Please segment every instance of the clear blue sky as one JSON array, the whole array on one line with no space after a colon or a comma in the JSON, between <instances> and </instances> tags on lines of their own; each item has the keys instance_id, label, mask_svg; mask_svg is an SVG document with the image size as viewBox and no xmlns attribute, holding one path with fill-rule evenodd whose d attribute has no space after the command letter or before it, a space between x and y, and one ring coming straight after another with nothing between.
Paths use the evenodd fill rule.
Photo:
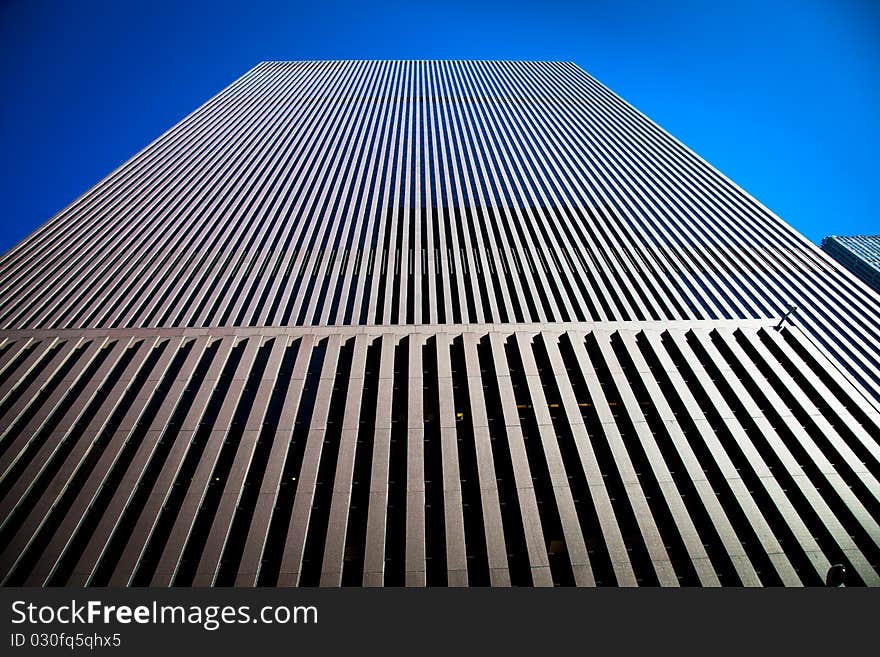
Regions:
<instances>
[{"instance_id":1,"label":"clear blue sky","mask_svg":"<svg viewBox=\"0 0 880 657\"><path fill-rule=\"evenodd\" d=\"M173 124L259 61L277 59L510 59L568 60L575 62L639 108L815 242L827 234L880 233L880 190L876 162L880 144L880 8L879 0L717 1L598 1L491 2L484 0L429 2L261 1L234 2L191 0L136 2L0 0L0 217L0 251L4 251Z\"/></svg>"}]
</instances>

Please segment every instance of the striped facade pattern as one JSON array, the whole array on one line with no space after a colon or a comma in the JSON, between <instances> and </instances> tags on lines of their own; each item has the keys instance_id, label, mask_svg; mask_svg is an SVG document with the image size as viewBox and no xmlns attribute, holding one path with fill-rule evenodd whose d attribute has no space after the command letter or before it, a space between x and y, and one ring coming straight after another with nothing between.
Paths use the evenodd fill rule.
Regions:
<instances>
[{"instance_id":1,"label":"striped facade pattern","mask_svg":"<svg viewBox=\"0 0 880 657\"><path fill-rule=\"evenodd\" d=\"M880 585L880 297L668 134L571 63L358 61L262 63L155 141L0 258L0 573L4 585L464 586L817 585L831 564L845 564L850 585Z\"/></svg>"},{"instance_id":2,"label":"striped facade pattern","mask_svg":"<svg viewBox=\"0 0 880 657\"><path fill-rule=\"evenodd\" d=\"M847 563L852 583L880 584L880 413L867 410L862 395L800 331L753 322L645 323L626 327L570 325L469 332L422 330L255 329L227 335L190 329L12 334L2 346L3 500L0 546L7 584L47 585L803 585L819 584L831 563Z\"/></svg>"},{"instance_id":3,"label":"striped facade pattern","mask_svg":"<svg viewBox=\"0 0 880 657\"><path fill-rule=\"evenodd\" d=\"M0 328L165 327L414 324L752 318L779 316L795 304L800 323L880 398L880 301L798 233L573 64L505 62L274 62L259 65L127 162L0 260Z\"/></svg>"}]
</instances>

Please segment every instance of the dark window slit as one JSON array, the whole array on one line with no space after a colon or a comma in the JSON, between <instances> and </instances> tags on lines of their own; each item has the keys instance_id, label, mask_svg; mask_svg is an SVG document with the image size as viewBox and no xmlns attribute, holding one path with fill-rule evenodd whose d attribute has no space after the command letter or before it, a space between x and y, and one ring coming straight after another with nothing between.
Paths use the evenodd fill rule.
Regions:
<instances>
[{"instance_id":1,"label":"dark window slit","mask_svg":"<svg viewBox=\"0 0 880 657\"><path fill-rule=\"evenodd\" d=\"M288 531L299 480L312 415L327 345L326 339L314 346L309 357L309 363L299 400L293 430L290 437L278 490L266 539L257 580L258 586L273 586L277 584L279 576L285 541ZM276 440L285 438L279 435Z\"/></svg>"},{"instance_id":2,"label":"dark window slit","mask_svg":"<svg viewBox=\"0 0 880 657\"><path fill-rule=\"evenodd\" d=\"M281 438L277 432L285 398L291 382L292 371L298 355L301 340L297 340L293 344L286 347L275 381L257 442L255 446L239 503L236 510L215 582L215 586L231 586L235 584L235 579L239 569L250 527L259 499L259 493L274 442Z\"/></svg>"},{"instance_id":3,"label":"dark window slit","mask_svg":"<svg viewBox=\"0 0 880 657\"><path fill-rule=\"evenodd\" d=\"M517 406L519 420L545 542L552 579L554 586L573 586L575 581L561 522L542 441L532 403L519 349L515 338L511 337L505 342L505 348L513 391Z\"/></svg>"},{"instance_id":4,"label":"dark window slit","mask_svg":"<svg viewBox=\"0 0 880 657\"><path fill-rule=\"evenodd\" d=\"M219 347L220 341L215 341L204 352L182 394L132 496L121 518L108 543L106 554L121 554L126 548L126 543L159 476L162 468L175 442L179 439L181 427L202 385ZM110 560L102 558L98 563L93 581L95 585L105 585L110 580L110 573L105 574L111 567L111 560L116 567L117 558ZM90 531L85 520L81 530L86 538ZM73 552L70 556L73 567L77 555ZM96 516L94 520L95 526L100 519Z\"/></svg>"},{"instance_id":5,"label":"dark window slit","mask_svg":"<svg viewBox=\"0 0 880 657\"><path fill-rule=\"evenodd\" d=\"M404 338L395 346L392 403L392 423L389 456L389 471L387 512L385 542L385 563L384 586L403 586L405 582L407 475L408 409L407 397L409 392L416 394L420 391L410 391L408 383L409 353L409 338Z\"/></svg>"},{"instance_id":6,"label":"dark window slit","mask_svg":"<svg viewBox=\"0 0 880 657\"><path fill-rule=\"evenodd\" d=\"M49 544L62 520L81 491L98 458L109 441L117 425L143 385L165 346L151 351L133 384L113 413L108 424L95 440L84 459L58 497L44 522L31 540L16 567L11 572L6 584L12 586L22 585L44 550ZM4 534L26 517L23 509L30 510L41 495L50 494L47 487L79 440L89 440L93 437L84 433L87 426L96 416L112 390L136 355L137 347L129 346L106 379L98 388L95 394L20 503L3 529ZM96 360L102 361L110 355L111 347L107 346L102 349L102 357ZM92 370L89 379L95 374Z\"/></svg>"},{"instance_id":7,"label":"dark window slit","mask_svg":"<svg viewBox=\"0 0 880 657\"><path fill-rule=\"evenodd\" d=\"M159 411L193 347L194 342L190 341L175 353L167 372L151 396L147 404L103 482L99 492L86 513L55 574L59 585L66 582L92 536L113 497L120 493L118 489L130 464L147 433L152 419ZM105 586L124 548L123 537L127 537L132 529L137 518L124 511L104 550L88 585ZM143 389L143 382L135 382L126 392L127 400L125 409L120 408L117 415L112 418L100 441L102 451L136 396ZM140 482L128 507L137 503L136 494L150 491ZM91 469L101 453L92 453L89 458ZM151 371L160 354L151 352L149 358L155 362L148 367ZM166 439L167 429L159 441L160 445ZM162 350L153 348L153 352Z\"/></svg>"},{"instance_id":8,"label":"dark window slit","mask_svg":"<svg viewBox=\"0 0 880 657\"><path fill-rule=\"evenodd\" d=\"M683 462L654 404L643 410L657 437L657 441L706 550L721 586L741 586L742 582L713 522L702 502L690 476L688 476ZM729 504L724 501L732 499L732 493L687 411L673 383L642 332L637 337L637 345L666 400L687 442L697 459L724 511L730 516ZM638 373L634 372L632 379L637 380ZM632 369L632 362L627 362L627 367ZM718 493L719 489L724 489L724 493Z\"/></svg>"},{"instance_id":9,"label":"dark window slit","mask_svg":"<svg viewBox=\"0 0 880 657\"><path fill-rule=\"evenodd\" d=\"M807 556L761 480L755 472L749 460L727 428L716 407L695 374L691 391L717 435L721 443L754 499L794 569L805 584L813 584L816 576ZM749 441L755 446L775 475L779 474L777 464L772 460L768 461L766 453L760 449L764 439L741 405L737 404L732 391L719 370L693 334L689 333L686 338L688 345L725 400L729 403L737 421L746 433ZM781 586L782 581L769 558L762 557L758 551L760 545L755 537L756 544L744 541L744 545L764 586ZM677 346L670 340L666 345L673 359L682 358ZM784 479L780 482L783 488L791 488L793 483Z\"/></svg>"},{"instance_id":10,"label":"dark window slit","mask_svg":"<svg viewBox=\"0 0 880 657\"><path fill-rule=\"evenodd\" d=\"M0 483L0 496L5 497L28 465L51 434L51 427L57 426L83 392L104 361L110 355L111 347L102 347L53 410L36 434L28 443L22 456L8 471ZM84 426L81 421L77 421L71 429L67 438L63 440L58 448L6 520L0 530L0 550L4 550L29 512L35 500L39 498L75 444ZM62 369L68 374L85 351L87 345L82 345ZM83 411L85 416L92 417L97 413L99 405L94 399ZM53 380L60 383L64 377L60 372ZM105 385L98 388L105 396L109 391Z\"/></svg>"},{"instance_id":11,"label":"dark window slit","mask_svg":"<svg viewBox=\"0 0 880 657\"><path fill-rule=\"evenodd\" d=\"M349 339L340 349L329 406L326 429L324 435L304 550L299 584L306 587L319 585L330 514L330 509L345 407L353 357L354 339Z\"/></svg>"},{"instance_id":12,"label":"dark window slit","mask_svg":"<svg viewBox=\"0 0 880 657\"><path fill-rule=\"evenodd\" d=\"M189 534L173 584L175 586L188 586L192 583L226 485L247 421L255 400L258 387L269 358L274 341L268 341L259 348L243 388L229 427L216 459L207 488Z\"/></svg>"},{"instance_id":13,"label":"dark window slit","mask_svg":"<svg viewBox=\"0 0 880 657\"><path fill-rule=\"evenodd\" d=\"M754 383L754 374L748 374L743 364L738 360L730 365L743 385L750 389L750 393L775 428L778 435L845 530L873 566L880 566L880 551L871 537L804 448L800 440L792 430L790 418L783 417L779 409L773 405L761 386ZM822 447L827 445L827 441L804 413L771 368L760 357L741 331L736 331L735 338L765 380L794 414L796 419L803 424L802 428ZM814 530L814 536L819 535L825 539L820 542L830 560L835 563L844 554L830 535ZM812 510L812 506L805 497L802 502L810 520L807 526L825 529L825 525ZM845 468L838 471L845 484L849 485L857 496L863 490ZM715 340L729 361L734 359L721 339ZM784 468L780 461L777 476L781 476ZM798 498L801 493L795 493L791 485L789 489Z\"/></svg>"},{"instance_id":14,"label":"dark window slit","mask_svg":"<svg viewBox=\"0 0 880 657\"><path fill-rule=\"evenodd\" d=\"M31 420L33 415L43 404L49 396L56 388L56 382L62 379L72 368L74 363L82 353L82 349L74 352L58 373L51 377L46 382L36 393L30 402L17 419L7 418L14 421L8 428L7 436L0 445L0 455L1 457L20 435L24 425ZM57 344L48 350L19 384L0 406L0 417L1 419L20 398L20 393L27 389L61 351L62 345ZM6 370L11 373L15 372L21 365L26 357L35 349L37 345L31 345L20 352Z\"/></svg>"},{"instance_id":15,"label":"dark window slit","mask_svg":"<svg viewBox=\"0 0 880 657\"><path fill-rule=\"evenodd\" d=\"M376 338L367 348L363 389L353 471L347 529L345 537L344 558L341 582L343 586L360 586L363 581L368 512L370 496L370 483L378 393L381 340Z\"/></svg>"},{"instance_id":16,"label":"dark window slit","mask_svg":"<svg viewBox=\"0 0 880 657\"><path fill-rule=\"evenodd\" d=\"M612 408L624 443L637 474L657 528L661 536L679 582L682 586L700 586L700 581L675 521L656 478L630 413L625 407L621 395L604 359L601 354L595 336L587 344L607 396L617 402ZM620 360L628 382L632 385L633 369L627 361L626 350L615 333L610 342L614 353ZM638 385L631 390L643 413L652 402L643 386Z\"/></svg>"},{"instance_id":17,"label":"dark window slit","mask_svg":"<svg viewBox=\"0 0 880 657\"><path fill-rule=\"evenodd\" d=\"M435 338L429 338L422 349L424 446L426 580L427 586L444 586L448 584L446 549L445 516L440 426L439 417L439 393L437 343Z\"/></svg>"},{"instance_id":18,"label":"dark window slit","mask_svg":"<svg viewBox=\"0 0 880 657\"><path fill-rule=\"evenodd\" d=\"M598 517L571 427L571 422L562 409L563 404L557 381L557 375L553 370L543 337L537 337L533 346L536 363L568 480L580 526L587 550L596 585L601 586L615 586L617 582L612 563ZM571 363L569 346L569 358L563 357L570 380L573 373L569 368ZM564 339L567 343L569 338L565 335ZM579 417L571 420L580 421Z\"/></svg>"},{"instance_id":19,"label":"dark window slit","mask_svg":"<svg viewBox=\"0 0 880 657\"><path fill-rule=\"evenodd\" d=\"M466 367L463 339L457 336L450 347L454 409L456 417L456 431L460 476L469 586L486 586L490 585L488 559L475 441Z\"/></svg>"},{"instance_id":20,"label":"dark window slit","mask_svg":"<svg viewBox=\"0 0 880 657\"><path fill-rule=\"evenodd\" d=\"M213 391L167 498L159 515L132 581L135 586L149 585L159 565L159 562L187 493L191 481L200 460L207 440L213 428L215 421L241 359L244 346L244 342L239 342L232 350Z\"/></svg>"},{"instance_id":21,"label":"dark window slit","mask_svg":"<svg viewBox=\"0 0 880 657\"><path fill-rule=\"evenodd\" d=\"M533 582L516 482L514 476L511 453L505 429L505 424L492 349L488 337L483 337L477 347L480 365L482 384L486 407L495 473L498 490L511 585L516 586L532 586Z\"/></svg>"},{"instance_id":22,"label":"dark window slit","mask_svg":"<svg viewBox=\"0 0 880 657\"><path fill-rule=\"evenodd\" d=\"M612 452L595 407L595 400L591 397L584 376L595 376L592 371L584 372L571 345L566 341L562 341L559 347L566 362L576 366L571 381L587 431L614 513L636 580L639 585L654 586L659 585L659 581L639 527L626 490L616 464L616 460Z\"/></svg>"}]
</instances>

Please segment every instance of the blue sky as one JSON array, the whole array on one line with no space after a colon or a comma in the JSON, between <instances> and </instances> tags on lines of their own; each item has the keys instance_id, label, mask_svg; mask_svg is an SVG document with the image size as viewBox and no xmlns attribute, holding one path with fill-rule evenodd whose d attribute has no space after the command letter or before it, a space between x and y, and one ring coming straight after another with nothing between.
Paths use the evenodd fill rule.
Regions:
<instances>
[{"instance_id":1,"label":"blue sky","mask_svg":"<svg viewBox=\"0 0 880 657\"><path fill-rule=\"evenodd\" d=\"M0 209L0 252L7 249L172 125L260 60L278 59L526 59L574 61L648 115L815 242L827 234L880 233L880 186L876 179L876 156L880 142L880 4L874 0L727 1L638 2L634 0L565 2L490 2L483 0L432 2L354 2L184 1L120 2L8 0L0 2Z\"/></svg>"}]
</instances>

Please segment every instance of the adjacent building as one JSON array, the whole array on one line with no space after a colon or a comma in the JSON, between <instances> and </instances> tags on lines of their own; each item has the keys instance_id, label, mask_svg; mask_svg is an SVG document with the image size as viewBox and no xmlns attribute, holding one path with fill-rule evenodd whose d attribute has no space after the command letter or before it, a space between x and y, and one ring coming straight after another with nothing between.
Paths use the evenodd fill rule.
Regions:
<instances>
[{"instance_id":1,"label":"adjacent building","mask_svg":"<svg viewBox=\"0 0 880 657\"><path fill-rule=\"evenodd\" d=\"M823 238L821 245L822 249L860 279L876 291L880 292L880 236L830 236Z\"/></svg>"},{"instance_id":2,"label":"adjacent building","mask_svg":"<svg viewBox=\"0 0 880 657\"><path fill-rule=\"evenodd\" d=\"M452 61L262 62L87 191L0 259L0 576L11 585L461 586L820 585L832 564L845 565L848 585L880 584L880 300L825 254L679 142L574 64L562 62Z\"/></svg>"}]
</instances>

